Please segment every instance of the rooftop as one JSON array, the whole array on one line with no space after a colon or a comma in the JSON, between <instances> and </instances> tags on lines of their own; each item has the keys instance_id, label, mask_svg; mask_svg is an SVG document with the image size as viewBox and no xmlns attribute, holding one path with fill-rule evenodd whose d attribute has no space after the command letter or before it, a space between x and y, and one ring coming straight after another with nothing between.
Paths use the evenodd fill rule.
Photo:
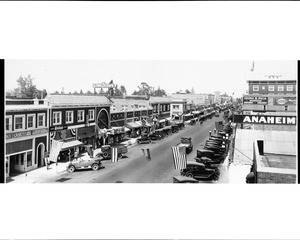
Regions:
<instances>
[{"instance_id":1,"label":"rooftop","mask_svg":"<svg viewBox=\"0 0 300 240\"><path fill-rule=\"evenodd\" d=\"M296 169L296 156L291 155L275 154L266 153L262 156L261 161L265 168L266 167L279 168L290 169Z\"/></svg>"}]
</instances>

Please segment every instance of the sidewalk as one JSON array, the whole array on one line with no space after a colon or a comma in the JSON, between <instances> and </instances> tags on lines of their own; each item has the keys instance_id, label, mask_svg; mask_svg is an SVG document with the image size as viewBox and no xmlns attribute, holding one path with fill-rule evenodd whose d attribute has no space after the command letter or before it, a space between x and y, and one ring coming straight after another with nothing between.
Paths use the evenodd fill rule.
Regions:
<instances>
[{"instance_id":1,"label":"sidewalk","mask_svg":"<svg viewBox=\"0 0 300 240\"><path fill-rule=\"evenodd\" d=\"M67 168L68 161L64 162L51 163L48 170L46 166L35 169L26 173L22 173L14 176L9 177L6 179L6 183L36 183L40 182L40 180L49 178L54 177L67 171L66 166ZM128 148L129 149L135 145L136 145L136 138L132 138L122 142L121 143L121 144L127 146ZM98 153L100 152L100 148L94 150L94 156ZM83 158L88 157L88 153L85 153L80 156Z\"/></svg>"}]
</instances>

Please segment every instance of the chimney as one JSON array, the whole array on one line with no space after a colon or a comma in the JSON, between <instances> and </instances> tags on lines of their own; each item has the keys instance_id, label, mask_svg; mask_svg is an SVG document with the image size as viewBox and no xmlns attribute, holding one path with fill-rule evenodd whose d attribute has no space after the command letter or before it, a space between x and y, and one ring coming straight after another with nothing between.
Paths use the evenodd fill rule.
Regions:
<instances>
[{"instance_id":1,"label":"chimney","mask_svg":"<svg viewBox=\"0 0 300 240\"><path fill-rule=\"evenodd\" d=\"M37 105L39 105L39 101L36 96L33 100L34 102L35 107Z\"/></svg>"}]
</instances>

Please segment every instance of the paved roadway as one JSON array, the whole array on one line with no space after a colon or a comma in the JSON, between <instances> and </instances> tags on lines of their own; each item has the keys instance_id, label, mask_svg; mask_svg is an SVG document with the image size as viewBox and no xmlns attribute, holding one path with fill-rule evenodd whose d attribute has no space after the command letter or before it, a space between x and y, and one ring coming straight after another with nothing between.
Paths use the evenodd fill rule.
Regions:
<instances>
[{"instance_id":1,"label":"paved roadway","mask_svg":"<svg viewBox=\"0 0 300 240\"><path fill-rule=\"evenodd\" d=\"M188 160L193 160L196 155L196 150L201 147L200 145L204 144L206 139L208 138L209 131L213 131L214 127L214 121L218 120L222 120L221 117L213 117L215 118L206 120L202 126L198 123L195 125L186 125L185 129L171 135L164 139L158 141L154 141L150 144L146 144L136 145L130 148L126 156L123 157L119 162L115 163L110 162L110 160L103 161L103 165L101 169L97 171L93 171L89 169L79 170L72 173L65 172L52 178L44 179L43 182L83 183L173 183L173 176L180 175L180 171L174 169L171 147L177 145L179 142L181 137L192 137L194 147L192 152L187 155ZM228 176L227 169L224 165L219 165L220 175L218 183L228 183ZM149 161L143 156L142 148L150 148L151 160Z\"/></svg>"}]
</instances>

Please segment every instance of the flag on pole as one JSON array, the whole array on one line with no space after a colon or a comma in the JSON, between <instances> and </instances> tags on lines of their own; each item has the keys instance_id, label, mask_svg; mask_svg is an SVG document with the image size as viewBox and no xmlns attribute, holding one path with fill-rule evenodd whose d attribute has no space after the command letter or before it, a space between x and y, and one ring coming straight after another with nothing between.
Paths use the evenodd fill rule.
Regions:
<instances>
[{"instance_id":1,"label":"flag on pole","mask_svg":"<svg viewBox=\"0 0 300 240\"><path fill-rule=\"evenodd\" d=\"M118 153L117 148L112 147L111 150L111 161L114 162L118 162Z\"/></svg>"},{"instance_id":2,"label":"flag on pole","mask_svg":"<svg viewBox=\"0 0 300 240\"><path fill-rule=\"evenodd\" d=\"M142 149L143 153L147 160L148 159L150 162L151 158L150 153L150 149L148 148L146 149Z\"/></svg>"},{"instance_id":3,"label":"flag on pole","mask_svg":"<svg viewBox=\"0 0 300 240\"><path fill-rule=\"evenodd\" d=\"M185 169L187 164L186 151L186 147L184 146L180 146L182 147L171 147L172 150L174 163L175 169Z\"/></svg>"},{"instance_id":4,"label":"flag on pole","mask_svg":"<svg viewBox=\"0 0 300 240\"><path fill-rule=\"evenodd\" d=\"M56 140L52 140L52 144L50 152L49 160L53 162L57 162L57 158L62 147L63 144L64 143Z\"/></svg>"}]
</instances>

